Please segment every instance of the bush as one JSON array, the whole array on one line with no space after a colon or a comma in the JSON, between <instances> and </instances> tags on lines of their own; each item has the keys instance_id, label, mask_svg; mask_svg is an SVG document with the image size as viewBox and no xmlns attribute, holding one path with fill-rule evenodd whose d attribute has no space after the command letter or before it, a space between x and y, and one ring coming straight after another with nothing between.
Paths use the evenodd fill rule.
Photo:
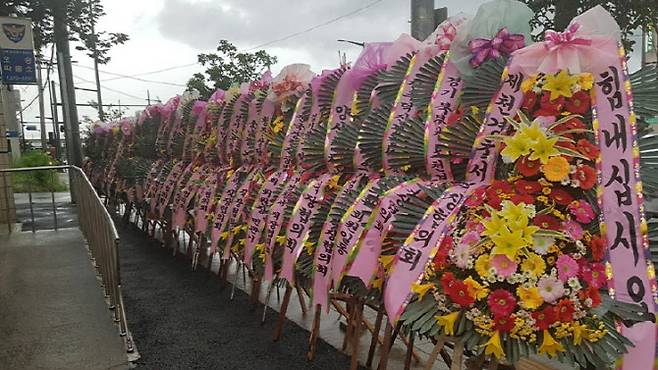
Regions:
<instances>
[{"instance_id":1,"label":"bush","mask_svg":"<svg viewBox=\"0 0 658 370\"><path fill-rule=\"evenodd\" d=\"M60 181L58 173L54 170L43 171L21 172L13 174L14 192L18 193L31 191L36 192L64 191L68 188ZM38 150L31 150L23 153L22 157L15 161L12 166L14 168L48 166L53 165L53 161L48 153Z\"/></svg>"}]
</instances>

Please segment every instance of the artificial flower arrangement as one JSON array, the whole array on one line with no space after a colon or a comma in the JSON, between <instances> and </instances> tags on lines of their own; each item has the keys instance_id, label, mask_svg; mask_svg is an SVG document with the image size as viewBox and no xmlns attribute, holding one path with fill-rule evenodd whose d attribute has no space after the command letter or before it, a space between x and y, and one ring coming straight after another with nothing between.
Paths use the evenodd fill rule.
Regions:
<instances>
[{"instance_id":1,"label":"artificial flower arrangement","mask_svg":"<svg viewBox=\"0 0 658 370\"><path fill-rule=\"evenodd\" d=\"M591 364L603 369L633 345L616 330L617 321L634 308L614 301L624 309L613 309L607 290L606 246L600 232L595 190L597 182L596 160L599 154L592 130L591 119L582 115L589 113L592 76L586 73L573 75L563 70L556 74L543 74L531 76L523 82L524 102L517 119L509 119L509 133L494 137L504 144L498 168L503 171L502 179L483 185L475 190L442 240L432 263L426 269L423 281L412 288L419 296L418 305L431 296L436 303L435 326L429 333L463 337L468 350L515 363L521 355L536 353L568 359L585 367ZM412 317L415 310L410 309L402 316L403 320Z\"/></svg>"}]
</instances>

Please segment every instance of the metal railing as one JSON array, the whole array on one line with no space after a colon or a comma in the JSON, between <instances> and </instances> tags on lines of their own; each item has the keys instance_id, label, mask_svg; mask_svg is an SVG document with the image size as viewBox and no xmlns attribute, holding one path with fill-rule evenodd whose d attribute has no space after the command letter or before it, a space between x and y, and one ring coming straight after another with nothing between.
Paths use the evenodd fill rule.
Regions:
<instances>
[{"instance_id":1,"label":"metal railing","mask_svg":"<svg viewBox=\"0 0 658 370\"><path fill-rule=\"evenodd\" d=\"M55 191L54 186L55 182L56 170L68 170L70 166L62 165L64 166L42 166L36 167L14 168L0 169L0 174L5 175L5 182L9 181L8 179L12 173L25 173L47 171L50 173L50 190L51 200L54 222L54 229L57 231L58 227L57 208L55 200ZM27 181L28 193L28 200L30 212L32 232L36 232L36 226L34 212L33 194L31 181ZM8 233L12 233L13 229L13 224L11 221L11 212L8 203L5 208ZM5 199L9 200L8 187L4 186L4 193Z\"/></svg>"},{"instance_id":2,"label":"metal railing","mask_svg":"<svg viewBox=\"0 0 658 370\"><path fill-rule=\"evenodd\" d=\"M110 309L114 311L114 320L119 326L120 334L123 338L125 347L128 353L134 353L135 349L132 337L128 327L122 295L119 256L119 246L120 238L112 218L84 172L79 167L67 165L69 166L50 166L23 168L0 169L0 174L41 171L68 170L70 176L71 200L77 209L79 226L87 242L93 264L101 278L103 290ZM57 231L57 218L54 191L51 192L55 225ZM32 202L32 191L29 196L32 224L34 233L34 214Z\"/></svg>"}]
</instances>

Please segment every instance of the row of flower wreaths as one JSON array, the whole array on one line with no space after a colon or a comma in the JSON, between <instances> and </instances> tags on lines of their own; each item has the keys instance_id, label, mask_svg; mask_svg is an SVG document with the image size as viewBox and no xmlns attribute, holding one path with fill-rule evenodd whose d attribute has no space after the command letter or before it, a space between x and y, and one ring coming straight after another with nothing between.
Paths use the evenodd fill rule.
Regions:
<instances>
[{"instance_id":1,"label":"row of flower wreaths","mask_svg":"<svg viewBox=\"0 0 658 370\"><path fill-rule=\"evenodd\" d=\"M327 307L331 291L347 291L384 304L391 324L402 320L406 329L428 337L458 337L470 353L513 363L523 356L538 352L584 368L604 369L615 363L625 369L653 369L656 352L655 302L658 294L649 249L652 226L644 212L644 197L653 197L658 181L653 174L658 143L643 122L658 114L656 68L645 68L629 76L616 22L601 6L576 17L564 33L548 32L544 41L531 44L529 21L533 12L514 0L495 0L481 6L474 18L454 17L445 22L423 43L404 35L394 42L368 43L355 63L315 75L304 65L289 65L273 80L267 72L260 80L217 92L205 102L193 91L149 107L132 119L94 125L86 142L87 172L100 191L119 197L141 209L147 216L207 238L207 254L236 259L265 280L279 279L302 286L320 307Z\"/></svg>"}]
</instances>

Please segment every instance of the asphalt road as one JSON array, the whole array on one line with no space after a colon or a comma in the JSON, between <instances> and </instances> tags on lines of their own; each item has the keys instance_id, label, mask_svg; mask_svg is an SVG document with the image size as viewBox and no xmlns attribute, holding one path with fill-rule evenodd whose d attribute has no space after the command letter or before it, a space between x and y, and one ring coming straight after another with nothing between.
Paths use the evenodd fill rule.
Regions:
<instances>
[{"instance_id":1,"label":"asphalt road","mask_svg":"<svg viewBox=\"0 0 658 370\"><path fill-rule=\"evenodd\" d=\"M248 295L236 289L234 301L229 301L230 289L221 289L217 277L201 271L192 272L189 263L172 257L171 252L160 247L158 242L151 239L131 225L125 225L121 220L115 219L121 238L121 268L125 306L130 327L141 357L137 364L139 369L349 369L349 358L319 339L316 357L312 363L306 361L309 333L290 321L286 323L283 338L278 342L271 341L276 320L272 314L264 325L260 326L260 315L263 306L253 312Z\"/></svg>"}]
</instances>

